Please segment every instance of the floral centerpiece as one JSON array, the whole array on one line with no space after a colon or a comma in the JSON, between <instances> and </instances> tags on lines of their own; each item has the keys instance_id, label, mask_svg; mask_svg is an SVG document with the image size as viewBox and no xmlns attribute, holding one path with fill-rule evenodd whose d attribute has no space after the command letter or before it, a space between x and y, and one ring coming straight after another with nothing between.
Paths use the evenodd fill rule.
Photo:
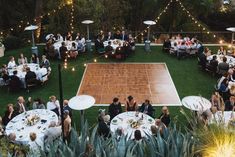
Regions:
<instances>
[{"instance_id":1,"label":"floral centerpiece","mask_svg":"<svg viewBox=\"0 0 235 157\"><path fill-rule=\"evenodd\" d=\"M28 115L27 117L26 124L30 126L32 126L36 124L40 119L41 118L37 115L33 114L34 115Z\"/></svg>"}]
</instances>

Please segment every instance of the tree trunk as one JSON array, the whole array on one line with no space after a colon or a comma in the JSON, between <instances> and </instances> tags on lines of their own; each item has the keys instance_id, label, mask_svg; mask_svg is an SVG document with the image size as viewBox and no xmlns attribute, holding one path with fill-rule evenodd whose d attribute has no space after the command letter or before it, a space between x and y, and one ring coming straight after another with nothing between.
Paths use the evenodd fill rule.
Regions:
<instances>
[{"instance_id":1,"label":"tree trunk","mask_svg":"<svg viewBox=\"0 0 235 157\"><path fill-rule=\"evenodd\" d=\"M36 22L35 22L38 27L39 27L36 31L36 40L39 41L41 33L41 20L40 16L42 15L43 9L43 0L36 0L35 6L36 4L35 9L35 16Z\"/></svg>"}]
</instances>

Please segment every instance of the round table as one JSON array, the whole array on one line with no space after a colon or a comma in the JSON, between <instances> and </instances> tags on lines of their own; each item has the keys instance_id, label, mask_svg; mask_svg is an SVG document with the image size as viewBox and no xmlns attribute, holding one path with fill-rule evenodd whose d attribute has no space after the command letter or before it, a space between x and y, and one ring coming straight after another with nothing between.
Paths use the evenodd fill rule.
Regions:
<instances>
[{"instance_id":1,"label":"round table","mask_svg":"<svg viewBox=\"0 0 235 157\"><path fill-rule=\"evenodd\" d=\"M33 110L27 111L18 115L11 120L7 125L5 130L7 135L8 135L11 133L15 133L16 135L16 141L21 143L24 144L28 144L30 140L29 134L32 132L36 133L37 135L37 140L43 139L44 135L44 134L47 130L49 126L52 121L58 122L58 118L56 114L52 111L44 109L37 109ZM27 117L34 116L32 115L36 115L39 117L39 121L35 124L31 126L27 124Z\"/></svg>"},{"instance_id":2,"label":"round table","mask_svg":"<svg viewBox=\"0 0 235 157\"><path fill-rule=\"evenodd\" d=\"M25 68L28 67L31 69L29 70L35 72L37 80L38 79L41 77L40 74L40 68L39 64L31 63L29 63L27 64L22 65L22 64L18 66L8 70L9 75L12 76L14 71L17 71L17 75L21 81L23 85L24 88L26 88L25 78L26 72Z\"/></svg>"},{"instance_id":3,"label":"round table","mask_svg":"<svg viewBox=\"0 0 235 157\"><path fill-rule=\"evenodd\" d=\"M124 45L122 44L126 41L123 40L115 39L114 40L104 41L103 43L105 48L107 46L109 41L111 42L111 46L112 46L115 51L116 49L119 45L120 42L122 47Z\"/></svg>"},{"instance_id":4,"label":"round table","mask_svg":"<svg viewBox=\"0 0 235 157\"><path fill-rule=\"evenodd\" d=\"M218 111L213 115L212 116L210 120L210 123L212 123L216 122L225 124L227 126L230 121L231 120L235 119L235 112L229 111L224 111L224 113L221 112L223 111ZM235 122L234 125L235 127Z\"/></svg>"},{"instance_id":5,"label":"round table","mask_svg":"<svg viewBox=\"0 0 235 157\"><path fill-rule=\"evenodd\" d=\"M232 67L235 66L235 58L231 56L225 55L215 55L217 56L217 60L219 63L223 62L223 57L225 56L227 58L227 62L231 68ZM207 57L208 62L209 61L212 60L212 59L214 55L211 55Z\"/></svg>"},{"instance_id":6,"label":"round table","mask_svg":"<svg viewBox=\"0 0 235 157\"><path fill-rule=\"evenodd\" d=\"M184 97L182 100L182 105L191 110L196 111L206 111L206 110L211 108L211 102L205 98L204 98L200 96L186 96L188 97Z\"/></svg>"},{"instance_id":7,"label":"round table","mask_svg":"<svg viewBox=\"0 0 235 157\"><path fill-rule=\"evenodd\" d=\"M151 117L146 114L139 112L124 112L118 115L113 118L110 124L110 128L112 132L115 132L118 128L122 128L124 132L125 136L126 134L128 138L134 139L134 131L136 130L140 130L141 132L142 137L143 137L147 134L151 134L151 129L150 131L151 125L155 125L155 120ZM140 122L139 126L135 128L131 127L131 122L136 122L138 121ZM138 116L136 116L136 113L138 113ZM143 120L140 119L143 118Z\"/></svg>"},{"instance_id":8,"label":"round table","mask_svg":"<svg viewBox=\"0 0 235 157\"><path fill-rule=\"evenodd\" d=\"M68 41L60 41L56 42L53 44L55 51L59 53L59 50L62 45L62 42L65 42L65 44L68 50L70 50L72 46L72 43L74 42L75 44L76 45L77 45L77 41L73 41L72 41L66 40Z\"/></svg>"},{"instance_id":9,"label":"round table","mask_svg":"<svg viewBox=\"0 0 235 157\"><path fill-rule=\"evenodd\" d=\"M20 78L25 78L26 72L25 67L29 67L30 69L30 71L32 71L36 73L36 76L39 70L40 69L39 64L31 63L27 63L29 64L24 64L24 65L22 64L18 66L8 70L9 75L13 75L13 72L16 71L17 71L17 76Z\"/></svg>"}]
</instances>

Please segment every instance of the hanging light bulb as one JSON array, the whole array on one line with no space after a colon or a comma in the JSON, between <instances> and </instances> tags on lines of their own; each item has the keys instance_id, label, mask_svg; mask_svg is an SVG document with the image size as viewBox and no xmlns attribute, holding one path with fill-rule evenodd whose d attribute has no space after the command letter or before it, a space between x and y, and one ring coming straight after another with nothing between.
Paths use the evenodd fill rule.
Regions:
<instances>
[{"instance_id":1,"label":"hanging light bulb","mask_svg":"<svg viewBox=\"0 0 235 157\"><path fill-rule=\"evenodd\" d=\"M105 55L105 58L108 58L108 55Z\"/></svg>"},{"instance_id":2,"label":"hanging light bulb","mask_svg":"<svg viewBox=\"0 0 235 157\"><path fill-rule=\"evenodd\" d=\"M94 62L97 62L96 58L95 60L94 58Z\"/></svg>"},{"instance_id":3,"label":"hanging light bulb","mask_svg":"<svg viewBox=\"0 0 235 157\"><path fill-rule=\"evenodd\" d=\"M227 46L230 48L233 46L230 44Z\"/></svg>"},{"instance_id":4,"label":"hanging light bulb","mask_svg":"<svg viewBox=\"0 0 235 157\"><path fill-rule=\"evenodd\" d=\"M216 38L216 35L213 35L214 38Z\"/></svg>"},{"instance_id":5,"label":"hanging light bulb","mask_svg":"<svg viewBox=\"0 0 235 157\"><path fill-rule=\"evenodd\" d=\"M67 67L68 66L64 65L64 68L67 69Z\"/></svg>"},{"instance_id":6,"label":"hanging light bulb","mask_svg":"<svg viewBox=\"0 0 235 157\"><path fill-rule=\"evenodd\" d=\"M75 68L73 66L72 71L75 71Z\"/></svg>"},{"instance_id":7,"label":"hanging light bulb","mask_svg":"<svg viewBox=\"0 0 235 157\"><path fill-rule=\"evenodd\" d=\"M88 66L86 65L88 64L84 63L84 67Z\"/></svg>"},{"instance_id":8,"label":"hanging light bulb","mask_svg":"<svg viewBox=\"0 0 235 157\"><path fill-rule=\"evenodd\" d=\"M222 44L223 44L223 40L220 40L219 43Z\"/></svg>"}]
</instances>

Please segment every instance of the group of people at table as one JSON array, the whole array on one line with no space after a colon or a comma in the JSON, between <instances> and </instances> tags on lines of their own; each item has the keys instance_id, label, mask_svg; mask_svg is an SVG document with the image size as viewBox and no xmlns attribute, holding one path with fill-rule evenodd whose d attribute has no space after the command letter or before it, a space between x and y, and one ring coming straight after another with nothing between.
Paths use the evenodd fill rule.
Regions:
<instances>
[{"instance_id":1,"label":"group of people at table","mask_svg":"<svg viewBox=\"0 0 235 157\"><path fill-rule=\"evenodd\" d=\"M98 120L98 133L103 136L107 138L110 136L111 132L115 132L118 136L127 135L129 131L134 131L133 135L129 135L130 140L131 139L136 139L140 140L143 136L144 138L146 132L142 131L142 127L140 127L141 124L138 125L136 121L136 126L133 126L133 128L124 128L123 122L128 123L129 123L127 118L132 118L128 120L133 120L130 123L131 126L134 121L134 120L133 116L134 114L134 117L139 117L139 120L143 120L144 117L149 117L146 121L143 128L150 131L147 132L150 133L156 137L159 130L161 134L162 133L167 130L168 125L169 127L170 121L170 114L168 109L166 106L162 107L162 111L161 115L155 120L151 118L156 117L154 116L155 110L151 104L150 102L151 101L146 99L142 104L143 105L138 106L138 104L132 96L128 96L128 97L125 103L124 112L121 106L121 104L118 98L114 98L112 103L109 106L108 111L109 112L105 113L105 110L100 109L99 111ZM120 125L116 127L115 125L119 125L118 124L114 122L118 120L116 119L120 120ZM116 128L114 129L110 128L112 124ZM122 114L125 117L121 117ZM135 136L137 135L138 137Z\"/></svg>"},{"instance_id":2,"label":"group of people at table","mask_svg":"<svg viewBox=\"0 0 235 157\"><path fill-rule=\"evenodd\" d=\"M94 41L95 45L95 50L97 53L104 54L117 58L124 58L129 55L129 54L135 50L135 44L134 39L131 34L127 35L124 31L120 32L119 29L116 33L112 34L112 32L108 32L106 36L102 29L95 37ZM77 57L79 53L85 52L85 47L86 43L85 39L79 32L77 33L75 38L74 38L72 33L68 32L64 39L61 34L58 33L55 37L52 33L46 40L47 40L46 45L44 49L44 54L49 57L52 58L64 59L67 58L75 58Z\"/></svg>"},{"instance_id":3,"label":"group of people at table","mask_svg":"<svg viewBox=\"0 0 235 157\"><path fill-rule=\"evenodd\" d=\"M46 104L39 98L32 99L30 96L26 102L23 96L19 96L15 105L11 104L8 104L5 113L2 118L0 115L0 136L7 136L10 143L17 145L28 145L32 151L34 151L40 155L40 150L48 151L50 142L51 142L61 137L62 131L61 127L61 123L65 124L64 125L64 136L67 141L70 135L71 127L71 122L72 112L68 105L68 100L63 100L63 111L60 110L59 102L55 96L49 96L49 100ZM27 116L33 116L26 113L37 113L40 118L40 121L33 125L26 124L24 119L28 120ZM64 120L62 123L60 117L61 112L65 113L64 114ZM19 135L24 135L24 137L20 137ZM19 127L18 124L23 125ZM44 128L43 131L39 129ZM36 128L33 126L37 126Z\"/></svg>"},{"instance_id":4,"label":"group of people at table","mask_svg":"<svg viewBox=\"0 0 235 157\"><path fill-rule=\"evenodd\" d=\"M15 61L15 57L14 56L10 56L8 64L3 64L0 70L0 75L1 73L0 80L0 85L4 86L5 85L9 85L9 90L13 92L19 91L22 88L28 88L29 84L30 85L36 84L35 85L45 82L48 78L49 75L51 71L50 64L49 60L47 59L45 55L42 55L42 58L40 63L39 58L36 54L32 54L32 55L29 60L25 57L23 53L20 53L19 57L18 58L18 62Z\"/></svg>"},{"instance_id":5,"label":"group of people at table","mask_svg":"<svg viewBox=\"0 0 235 157\"><path fill-rule=\"evenodd\" d=\"M26 101L23 96L19 96L15 104L8 104L5 113L2 117L0 115L0 136L7 136L9 141L13 144L19 145L29 145L30 149L37 152L41 149L45 151L48 149L47 142L50 142L56 140L61 137L62 132L61 125L63 123L64 125L64 129L63 133L66 141L70 142L71 123L72 111L68 104L68 100L63 100L63 108L61 112L59 102L55 96L50 96L49 100L46 104L39 98L32 99L30 96ZM123 112L121 105L118 98L114 98L112 102L109 107L108 114L106 114L104 110L99 111L98 120L98 133L108 139L111 133L110 128L110 123L114 118L122 113L128 113L132 112L136 114L141 114L153 118L155 110L153 108L149 100L145 100L145 101L139 108L137 103L132 96L129 96L125 104L125 112ZM166 130L169 125L170 121L170 116L168 108L166 106L162 108L162 114L154 121L150 124L152 125L147 128L156 137L159 129L160 133ZM32 125L22 126L18 128L18 123L23 123L19 125L27 125L23 122L19 122L22 120L27 119L27 113L36 113L40 116L41 113L44 118ZM139 140L144 136L137 127L134 133L133 139ZM123 128L119 127L113 132L120 136L124 135ZM64 113L64 121L62 122L60 118L62 112ZM25 135L22 139L19 135ZM41 128L45 128L41 131L40 130ZM51 117L54 119L50 121ZM36 125L36 130L34 126ZM55 115L57 116L50 116Z\"/></svg>"},{"instance_id":6,"label":"group of people at table","mask_svg":"<svg viewBox=\"0 0 235 157\"><path fill-rule=\"evenodd\" d=\"M180 58L188 56L192 55L195 55L198 51L202 51L202 43L197 40L196 37L194 37L190 39L188 36L184 37L183 37L179 34L176 36L172 36L171 39L169 38L166 39L163 44L163 51L173 55L177 56L178 59L182 59Z\"/></svg>"}]
</instances>

